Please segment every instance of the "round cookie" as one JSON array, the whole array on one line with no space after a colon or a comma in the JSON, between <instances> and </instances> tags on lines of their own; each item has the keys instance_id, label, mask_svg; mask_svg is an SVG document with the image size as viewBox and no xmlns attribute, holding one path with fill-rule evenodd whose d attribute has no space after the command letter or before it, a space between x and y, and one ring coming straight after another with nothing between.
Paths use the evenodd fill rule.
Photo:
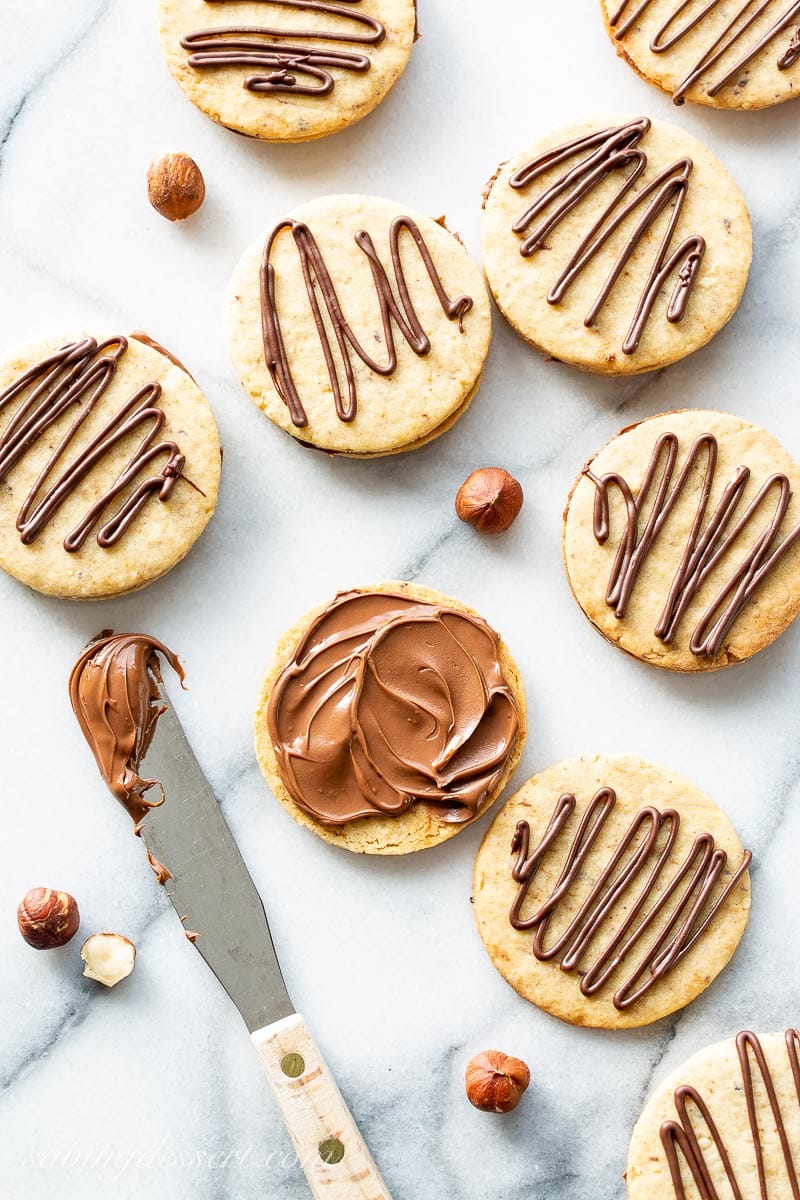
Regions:
<instances>
[{"instance_id":1,"label":"round cookie","mask_svg":"<svg viewBox=\"0 0 800 1200\"><path fill-rule=\"evenodd\" d=\"M478 930L494 965L520 995L553 1015L574 1025L614 1029L646 1025L686 1005L706 988L730 960L746 927L750 905L749 860L731 823L710 799L682 777L634 757L601 755L565 761L532 778L504 804L487 833L476 858L473 881L473 901Z\"/></svg>"},{"instance_id":2,"label":"round cookie","mask_svg":"<svg viewBox=\"0 0 800 1200\"><path fill-rule=\"evenodd\" d=\"M483 247L485 268L490 288L503 315L526 340L552 358L596 373L618 376L655 370L679 360L706 344L735 313L745 288L752 255L751 226L746 204L736 183L713 154L682 129L646 118L595 117L559 129L500 167L484 192Z\"/></svg>"},{"instance_id":3,"label":"round cookie","mask_svg":"<svg viewBox=\"0 0 800 1200\"><path fill-rule=\"evenodd\" d=\"M162 49L171 73L192 102L215 121L239 133L269 141L305 142L334 133L359 121L383 100L407 65L416 36L416 0L159 0L159 30Z\"/></svg>"},{"instance_id":4,"label":"round cookie","mask_svg":"<svg viewBox=\"0 0 800 1200\"><path fill-rule=\"evenodd\" d=\"M205 396L182 365L147 335L139 333L98 338L85 333L41 340L9 355L0 365L0 568L39 592L74 599L104 599L136 590L156 580L183 558L202 532L216 508L222 454L215 422Z\"/></svg>"},{"instance_id":5,"label":"round cookie","mask_svg":"<svg viewBox=\"0 0 800 1200\"><path fill-rule=\"evenodd\" d=\"M277 799L293 818L329 843L357 853L399 855L431 847L454 836L491 807L519 762L526 734L526 705L519 671L505 644L472 609L431 589L405 582L388 582L339 594L334 601L307 614L282 637L261 690L255 721L255 745L260 768ZM351 819L352 811L368 813Z\"/></svg>"},{"instance_id":6,"label":"round cookie","mask_svg":"<svg viewBox=\"0 0 800 1200\"><path fill-rule=\"evenodd\" d=\"M800 96L800 4L795 0L767 0L758 6L739 0L727 4L703 3L687 14L685 0L600 0L606 27L620 57L626 60L644 79L672 95L676 105L688 100L704 105L726 109L757 110Z\"/></svg>"},{"instance_id":7,"label":"round cookie","mask_svg":"<svg viewBox=\"0 0 800 1200\"><path fill-rule=\"evenodd\" d=\"M766 1196L773 1200L788 1200L797 1195L797 1157L800 1139L800 1034L795 1028L782 1033L757 1034L746 1030L735 1038L709 1046L692 1056L662 1082L648 1101L632 1132L626 1176L628 1200L711 1200L736 1195L747 1199Z\"/></svg>"},{"instance_id":8,"label":"round cookie","mask_svg":"<svg viewBox=\"0 0 800 1200\"><path fill-rule=\"evenodd\" d=\"M563 555L570 586L586 616L605 638L642 661L674 671L695 672L726 667L750 657L776 639L800 612L800 552L794 548L800 537L800 468L771 434L738 417L714 411L687 410L659 415L624 430L588 461L572 490L564 515Z\"/></svg>"},{"instance_id":9,"label":"round cookie","mask_svg":"<svg viewBox=\"0 0 800 1200\"><path fill-rule=\"evenodd\" d=\"M358 195L326 196L302 206L248 249L234 271L229 290L227 318L228 342L234 367L247 393L273 422L307 446L356 457L377 457L417 448L449 429L467 408L478 387L491 340L491 306L479 270L458 239L438 222L390 201Z\"/></svg>"}]
</instances>

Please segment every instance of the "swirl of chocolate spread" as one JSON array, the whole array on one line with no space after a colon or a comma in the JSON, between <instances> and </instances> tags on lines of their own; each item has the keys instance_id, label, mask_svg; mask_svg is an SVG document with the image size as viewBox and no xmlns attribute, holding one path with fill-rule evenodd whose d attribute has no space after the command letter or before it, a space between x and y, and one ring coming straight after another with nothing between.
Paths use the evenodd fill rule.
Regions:
<instances>
[{"instance_id":1,"label":"swirl of chocolate spread","mask_svg":"<svg viewBox=\"0 0 800 1200\"><path fill-rule=\"evenodd\" d=\"M791 484L785 473L770 476L742 514L735 516L751 473L748 467L739 467L725 489L712 515L705 521L718 458L718 442L714 435L706 433L697 438L677 479L672 481L680 442L676 435L667 432L658 438L637 496L622 476L613 472L597 477L588 465L583 472L596 486L593 526L595 538L601 545L609 538L609 491L614 486L622 496L626 512L626 524L612 567L606 602L618 618L624 618L636 581L669 515L689 484L695 464L705 455L705 471L690 536L654 634L667 645L671 644L687 609L709 575L748 526L754 524L763 505L767 507L767 521L743 559L734 568L730 578L702 614L689 640L692 654L713 658L721 651L726 636L750 598L800 538L800 524L789 531L781 530L791 498ZM641 515L652 490L654 496L647 520L641 529ZM767 502L773 494L772 513Z\"/></svg>"},{"instance_id":2,"label":"swirl of chocolate spread","mask_svg":"<svg viewBox=\"0 0 800 1200\"><path fill-rule=\"evenodd\" d=\"M386 36L385 26L377 19L345 6L360 4L362 0L339 0L335 3L326 3L321 0L260 0L282 9L288 8L340 17L351 23L350 31L338 32L330 29L298 30L251 26L222 26L193 32L181 38L181 46L190 52L188 64L195 69L242 66L268 70L247 75L243 82L243 88L256 93L284 93L314 97L326 96L334 90L334 80L329 68L363 72L370 70L371 60L365 55L331 48L289 44L284 39L319 40L357 45L379 45ZM360 34L351 27L355 22L369 31ZM230 3L232 0L207 0L207 3ZM300 83L300 76L310 81Z\"/></svg>"},{"instance_id":3,"label":"swirl of chocolate spread","mask_svg":"<svg viewBox=\"0 0 800 1200\"><path fill-rule=\"evenodd\" d=\"M779 1102L774 1079L759 1038L751 1030L738 1033L736 1041L750 1132L752 1139L761 1200L782 1197L800 1200L800 1185L785 1117ZM666 1155L676 1200L687 1200L686 1187L682 1176L679 1154L683 1157L701 1200L720 1200L720 1194L712 1181L711 1163L721 1162L733 1200L756 1200L755 1192L747 1190L752 1179L738 1179L727 1148L702 1094L694 1086L682 1085L675 1090L674 1101L678 1119L664 1122L660 1129L660 1136ZM772 1127L777 1133L789 1191L780 1185L773 1191L767 1174L764 1134L770 1123L760 1124L751 1055L761 1078L760 1095L764 1095L770 1109ZM785 1044L799 1111L800 1103L800 1031L791 1027L785 1034ZM698 1135L689 1102L703 1121ZM772 1178L777 1185L778 1178L776 1173Z\"/></svg>"},{"instance_id":4,"label":"swirl of chocolate spread","mask_svg":"<svg viewBox=\"0 0 800 1200\"><path fill-rule=\"evenodd\" d=\"M675 162L638 190L628 202L622 203L647 168L647 154L638 146L652 126L648 118L641 118L618 127L605 129L549 150L517 171L508 182L513 189L525 190L537 179L563 162L584 155L577 163L567 169L522 213L512 227L514 233L523 237L519 253L527 258L544 247L550 234L612 171L629 170L614 197L583 238L546 297L550 305L558 304L576 279L603 248L618 228L643 205L647 203L619 254L598 297L583 322L591 329L640 242L649 239L650 230L663 212L671 206L668 224L621 350L628 356L636 351L661 290L673 274L677 276L666 313L669 323L679 323L683 318L705 254L706 242L700 235L692 235L670 250L688 192L694 162L688 156ZM555 204L549 216L543 215Z\"/></svg>"},{"instance_id":5,"label":"swirl of chocolate spread","mask_svg":"<svg viewBox=\"0 0 800 1200\"><path fill-rule=\"evenodd\" d=\"M159 655L163 656L184 683L185 673L177 656L158 640L146 634L115 634L105 631L79 656L70 676L69 689L72 706L82 731L93 753L102 778L133 819L137 834L147 813L164 802L164 791L158 780L140 777L140 764L150 745L158 719L164 709L159 688L162 678ZM159 788L158 798L150 799L147 794L153 788Z\"/></svg>"},{"instance_id":6,"label":"swirl of chocolate spread","mask_svg":"<svg viewBox=\"0 0 800 1200\"><path fill-rule=\"evenodd\" d=\"M460 331L464 332L463 318L473 307L473 298L463 295L452 301L447 295L419 227L410 217L402 216L394 220L390 228L391 258L400 298L399 304L369 232L357 232L354 239L369 261L379 304L387 357L386 364L378 363L362 345L345 317L337 292L316 239L306 224L290 219L284 220L272 232L266 242L260 274L262 327L265 361L276 390L289 410L293 424L297 427L307 426L307 417L293 378L283 340L275 293L275 271L270 259L276 239L285 230L291 231L299 256L311 310L323 351L338 417L343 422L353 421L357 412L357 392L351 357L352 352L374 373L386 377L392 376L397 368L397 355L394 337L393 321L415 354L422 358L430 352L431 343L421 325L412 302L400 255L400 236L404 229L410 236L422 260L442 309L450 321L458 319ZM334 335L347 385L347 403L343 398L336 357L317 294L317 288L321 294Z\"/></svg>"},{"instance_id":7,"label":"swirl of chocolate spread","mask_svg":"<svg viewBox=\"0 0 800 1200\"><path fill-rule=\"evenodd\" d=\"M535 930L532 950L539 962L558 961L562 971L580 974L580 992L593 997L619 971L628 955L636 954L634 967L614 992L613 1005L620 1012L632 1006L689 954L715 919L750 864L753 855L748 851L724 888L712 902L712 896L728 859L709 833L697 837L682 864L671 874L667 865L680 829L680 816L673 808L660 812L651 805L640 810L613 851L591 891L560 936L548 948L544 945L552 918L562 903L571 914L573 905L569 895L617 801L614 788L599 789L586 809L572 841L560 856L565 861L556 886L535 913L523 919L522 910L543 859L554 850L577 803L574 794L562 794L539 844L531 852L529 822L518 821L511 849L517 855L511 875L520 886L509 915L509 923L517 930ZM590 964L584 963L590 946L600 936L605 922L615 910L626 915L619 928L594 954Z\"/></svg>"},{"instance_id":8,"label":"swirl of chocolate spread","mask_svg":"<svg viewBox=\"0 0 800 1200\"><path fill-rule=\"evenodd\" d=\"M99 343L91 337L65 346L28 369L0 393L0 414L16 401L20 402L0 435L0 484L6 480L23 457L70 411L77 410L70 425L58 439L51 455L21 506L15 523L24 545L32 544L87 475L133 433L144 426L144 436L132 456L107 490L92 504L79 524L63 540L64 549L71 554L79 550L97 525L96 543L103 548L116 545L152 496L168 501L186 462L176 442L156 440L167 419L158 403L163 390L157 381L144 385L114 414L88 444L68 458L72 442L105 395L129 346L123 335ZM149 465L167 456L158 471L136 483L137 478ZM124 496L116 510L107 516L107 509Z\"/></svg>"},{"instance_id":9,"label":"swirl of chocolate spread","mask_svg":"<svg viewBox=\"0 0 800 1200\"><path fill-rule=\"evenodd\" d=\"M445 821L464 822L477 814L498 783L518 738L519 719L515 698L502 673L498 655L499 638L481 618L455 609L394 594L353 592L340 594L313 622L275 684L268 705L268 726L282 781L297 805L317 822L335 827L361 817L398 816L419 802L434 806Z\"/></svg>"},{"instance_id":10,"label":"swirl of chocolate spread","mask_svg":"<svg viewBox=\"0 0 800 1200\"><path fill-rule=\"evenodd\" d=\"M726 10L731 12L730 20L692 67L673 94L673 103L684 104L686 92L712 71L719 61L743 39L756 21L771 9L776 14L774 22L761 37L751 40L733 66L707 87L707 95L714 97L732 82L737 81L744 70L773 40L800 21L800 0L795 0L787 6L784 0L745 0L739 5L728 5L726 0ZM649 48L653 54L667 53L696 29L702 29L703 22L718 12L723 0L710 0L695 16L688 15L680 27L670 32L689 7L691 0L677 0L674 9L661 24L650 40ZM623 41L628 32L646 16L654 0L641 0L631 8L632 0L623 0L609 20L618 41ZM787 49L780 53L776 63L779 70L788 70L800 57L800 30L798 30Z\"/></svg>"}]
</instances>

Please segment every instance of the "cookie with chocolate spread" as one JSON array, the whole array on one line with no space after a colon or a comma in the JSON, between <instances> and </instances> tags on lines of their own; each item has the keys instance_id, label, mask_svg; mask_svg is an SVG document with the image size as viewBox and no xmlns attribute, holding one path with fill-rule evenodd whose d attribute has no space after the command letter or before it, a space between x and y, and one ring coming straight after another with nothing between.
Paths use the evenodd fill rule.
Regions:
<instances>
[{"instance_id":1,"label":"cookie with chocolate spread","mask_svg":"<svg viewBox=\"0 0 800 1200\"><path fill-rule=\"evenodd\" d=\"M416 36L416 0L159 0L159 25L162 50L172 75L192 102L215 121L239 133L270 141L303 142L334 133L359 121L383 100L407 65Z\"/></svg>"},{"instance_id":2,"label":"cookie with chocolate spread","mask_svg":"<svg viewBox=\"0 0 800 1200\"><path fill-rule=\"evenodd\" d=\"M721 1200L728 1197L745 1200L792 1200L800 1194L798 1179L800 1144L800 1031L791 1027L783 1033L757 1034L747 1029L731 1039L704 1048L670 1074L652 1094L634 1128L629 1148L626 1178L628 1200Z\"/></svg>"},{"instance_id":3,"label":"cookie with chocolate spread","mask_svg":"<svg viewBox=\"0 0 800 1200\"><path fill-rule=\"evenodd\" d=\"M718 108L754 110L774 105L800 96L800 0L705 0L689 6L685 0L600 0L606 26L617 51L644 79L670 94L677 105L689 101Z\"/></svg>"},{"instance_id":4,"label":"cookie with chocolate spread","mask_svg":"<svg viewBox=\"0 0 800 1200\"><path fill-rule=\"evenodd\" d=\"M479 270L457 238L438 222L387 200L357 195L326 196L301 206L248 249L233 274L228 297L228 341L234 368L250 397L274 423L308 446L354 457L377 457L417 448L448 430L466 410L478 387L491 340L491 307Z\"/></svg>"},{"instance_id":5,"label":"cookie with chocolate spread","mask_svg":"<svg viewBox=\"0 0 800 1200\"><path fill-rule=\"evenodd\" d=\"M576 1025L613 1029L643 1026L683 1007L707 988L732 957L747 924L750 905L749 852L745 852L731 823L711 800L681 776L634 757L600 755L565 761L532 778L503 805L482 842L474 868L473 901L478 929L494 965L520 995L556 1017Z\"/></svg>"},{"instance_id":6,"label":"cookie with chocolate spread","mask_svg":"<svg viewBox=\"0 0 800 1200\"><path fill-rule=\"evenodd\" d=\"M731 665L750 657L776 639L800 613L800 467L770 433L736 417L715 411L689 410L659 415L624 430L586 463L571 492L564 516L563 555L570 586L586 616L606 639L651 665L684 672L706 671Z\"/></svg>"},{"instance_id":7,"label":"cookie with chocolate spread","mask_svg":"<svg viewBox=\"0 0 800 1200\"><path fill-rule=\"evenodd\" d=\"M203 531L215 509L220 475L220 446L215 422L206 398L188 372L175 358L143 333L102 337L86 334L42 340L8 356L0 367L0 568L39 592L75 599L102 599L137 590L156 580L183 558Z\"/></svg>"},{"instance_id":8,"label":"cookie with chocolate spread","mask_svg":"<svg viewBox=\"0 0 800 1200\"><path fill-rule=\"evenodd\" d=\"M330 843L358 853L398 855L430 847L454 836L487 810L503 790L521 755L526 732L525 698L518 670L504 642L479 615L461 603L417 584L391 582L338 594L332 602L309 613L283 636L263 685L254 722L258 762L277 799L296 820Z\"/></svg>"},{"instance_id":9,"label":"cookie with chocolate spread","mask_svg":"<svg viewBox=\"0 0 800 1200\"><path fill-rule=\"evenodd\" d=\"M747 206L737 185L713 153L683 130L658 121L612 117L577 122L548 135L500 167L485 190L483 228L484 261L490 288L503 315L527 341L553 358L589 371L616 376L651 371L679 360L706 344L736 312L748 277L752 253L751 227Z\"/></svg>"}]
</instances>

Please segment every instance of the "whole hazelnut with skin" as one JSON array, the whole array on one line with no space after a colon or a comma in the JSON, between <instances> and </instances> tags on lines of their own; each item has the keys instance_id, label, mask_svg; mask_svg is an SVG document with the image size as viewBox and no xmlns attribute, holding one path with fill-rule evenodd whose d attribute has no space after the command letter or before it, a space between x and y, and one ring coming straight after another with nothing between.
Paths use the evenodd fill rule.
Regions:
<instances>
[{"instance_id":1,"label":"whole hazelnut with skin","mask_svg":"<svg viewBox=\"0 0 800 1200\"><path fill-rule=\"evenodd\" d=\"M205 196L205 184L199 168L192 158L184 153L167 153L153 160L148 170L147 183L149 201L158 213L170 221L182 221L194 214L202 206Z\"/></svg>"},{"instance_id":2,"label":"whole hazelnut with skin","mask_svg":"<svg viewBox=\"0 0 800 1200\"><path fill-rule=\"evenodd\" d=\"M77 932L80 922L80 916L77 903L69 893L38 886L28 891L19 905L17 914L20 933L28 944L37 949L54 949L66 945Z\"/></svg>"},{"instance_id":3,"label":"whole hazelnut with skin","mask_svg":"<svg viewBox=\"0 0 800 1200\"><path fill-rule=\"evenodd\" d=\"M84 943L81 949L81 957L85 963L83 975L111 988L131 974L135 966L136 950L134 944L125 936L110 932L92 934Z\"/></svg>"},{"instance_id":4,"label":"whole hazelnut with skin","mask_svg":"<svg viewBox=\"0 0 800 1200\"><path fill-rule=\"evenodd\" d=\"M503 468L487 467L474 471L461 486L456 496L455 509L458 517L481 533L494 534L504 532L511 526L521 510L524 498L521 484Z\"/></svg>"},{"instance_id":5,"label":"whole hazelnut with skin","mask_svg":"<svg viewBox=\"0 0 800 1200\"><path fill-rule=\"evenodd\" d=\"M471 1104L483 1112L508 1113L515 1108L530 1082L530 1070L523 1061L499 1051L490 1050L473 1056L466 1069L466 1094Z\"/></svg>"}]
</instances>

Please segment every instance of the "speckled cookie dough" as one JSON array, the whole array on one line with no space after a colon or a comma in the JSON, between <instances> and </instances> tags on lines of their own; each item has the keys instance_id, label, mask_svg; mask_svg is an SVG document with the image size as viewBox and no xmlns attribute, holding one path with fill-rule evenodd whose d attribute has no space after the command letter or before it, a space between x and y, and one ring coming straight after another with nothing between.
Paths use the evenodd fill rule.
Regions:
<instances>
[{"instance_id":1,"label":"speckled cookie dough","mask_svg":"<svg viewBox=\"0 0 800 1200\"><path fill-rule=\"evenodd\" d=\"M416 0L230 0L159 0L159 30L162 49L171 73L192 102L214 120L232 130L268 141L305 142L342 130L366 116L384 99L407 65L416 34Z\"/></svg>"},{"instance_id":2,"label":"speckled cookie dough","mask_svg":"<svg viewBox=\"0 0 800 1200\"><path fill-rule=\"evenodd\" d=\"M737 185L713 153L680 128L644 117L620 117L599 116L569 125L545 136L498 169L485 191L483 226L484 263L490 288L502 314L527 341L550 357L589 371L616 376L652 371L679 360L706 344L736 312L744 290L753 254L748 208Z\"/></svg>"},{"instance_id":3,"label":"speckled cookie dough","mask_svg":"<svg viewBox=\"0 0 800 1200\"><path fill-rule=\"evenodd\" d=\"M700 673L744 661L779 637L800 611L800 467L770 433L740 418L714 411L689 410L659 415L622 431L588 461L572 490L564 516L563 555L570 586L586 616L606 639L645 663L676 671ZM608 537L602 542L604 477L619 476L642 511L637 518L614 479L608 479ZM701 523L693 535L705 484L709 490ZM658 529L650 523L653 501L660 493ZM652 463L650 492L639 496ZM679 491L677 486L690 457L693 463ZM619 547L631 536L630 553ZM766 487L759 504L751 513L750 507ZM737 527L750 511L745 524L737 533ZM710 472L710 455L717 456Z\"/></svg>"},{"instance_id":4,"label":"speckled cookie dough","mask_svg":"<svg viewBox=\"0 0 800 1200\"><path fill-rule=\"evenodd\" d=\"M731 823L711 800L681 776L634 757L599 755L565 761L533 777L501 807L476 856L472 898L479 933L496 968L520 995L561 1020L580 1026L616 1029L644 1026L683 1007L707 988L733 955L747 924L750 905L749 860ZM716 915L701 934L709 913L719 904ZM726 856L715 866L716 851Z\"/></svg>"},{"instance_id":5,"label":"speckled cookie dough","mask_svg":"<svg viewBox=\"0 0 800 1200\"><path fill-rule=\"evenodd\" d=\"M628 1200L711 1200L735 1195L749 1200L767 1196L771 1200L791 1200L797 1193L797 1156L800 1145L800 1036L794 1028L782 1033L755 1034L750 1030L699 1051L663 1080L648 1101L632 1132L626 1176Z\"/></svg>"},{"instance_id":6,"label":"speckled cookie dough","mask_svg":"<svg viewBox=\"0 0 800 1200\"><path fill-rule=\"evenodd\" d=\"M221 464L220 445L214 418L205 396L180 362L139 332L125 336L78 334L38 341L8 356L0 366L0 568L39 592L72 599L102 599L137 590L156 580L183 558L203 531L216 506Z\"/></svg>"},{"instance_id":7,"label":"speckled cookie dough","mask_svg":"<svg viewBox=\"0 0 800 1200\"><path fill-rule=\"evenodd\" d=\"M699 4L689 11L681 0L600 0L604 21L617 53L644 79L670 94L677 105L687 101L724 109L758 110L800 96L800 2L796 0L767 0L757 5L745 0Z\"/></svg>"},{"instance_id":8,"label":"speckled cookie dough","mask_svg":"<svg viewBox=\"0 0 800 1200\"><path fill-rule=\"evenodd\" d=\"M362 817L339 826L326 825L315 820L295 803L284 781L270 735L268 720L269 701L281 674L292 659L296 649L315 620L329 606L321 605L299 620L281 639L276 649L274 660L263 683L255 717L255 741L257 757L263 774L278 801L295 820L329 843L356 853L383 855L400 855L432 847L455 836L475 820L480 819L501 793L516 767L523 750L527 729L524 691L518 668L504 642L499 640L497 656L503 679L514 699L519 723L519 732L495 785L472 819L455 823L448 821L446 806L416 803L398 815ZM477 618L477 614L465 605L429 588L409 583L391 581L353 590L360 594L385 593L449 608Z\"/></svg>"},{"instance_id":9,"label":"speckled cookie dough","mask_svg":"<svg viewBox=\"0 0 800 1200\"><path fill-rule=\"evenodd\" d=\"M359 195L325 196L300 207L247 250L233 273L227 301L227 332L232 363L246 391L270 420L298 440L323 450L355 457L374 457L416 449L449 429L466 410L479 385L491 339L491 306L480 271L460 242L443 224L391 201ZM316 304L326 333L321 336L314 308ZM326 302L325 272L333 290ZM308 284L303 273L304 262L314 283ZM273 275L268 281L265 258Z\"/></svg>"}]
</instances>

